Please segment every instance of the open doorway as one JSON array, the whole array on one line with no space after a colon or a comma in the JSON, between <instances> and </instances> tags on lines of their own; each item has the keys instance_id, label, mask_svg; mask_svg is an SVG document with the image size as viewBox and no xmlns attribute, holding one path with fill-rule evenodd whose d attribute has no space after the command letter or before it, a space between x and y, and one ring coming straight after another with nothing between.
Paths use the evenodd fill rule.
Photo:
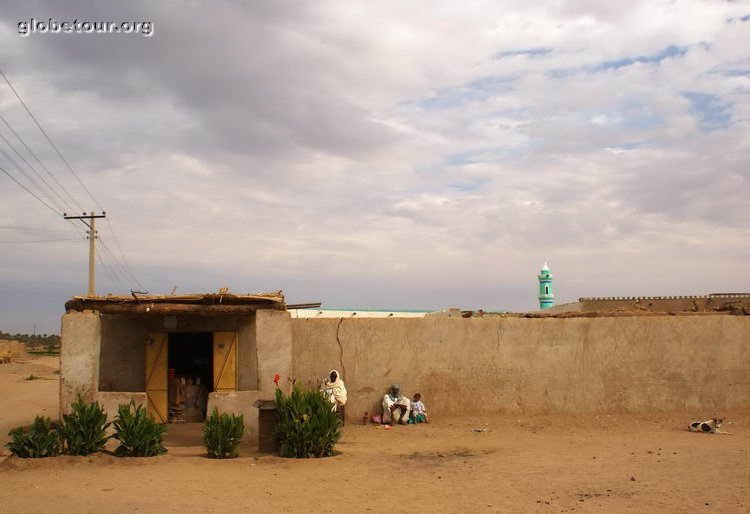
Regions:
<instances>
[{"instance_id":1,"label":"open doorway","mask_svg":"<svg viewBox=\"0 0 750 514\"><path fill-rule=\"evenodd\" d=\"M170 333L168 337L168 384L169 412L168 419L169 423L197 423L205 421L208 394L213 391L213 334L209 332L197 333Z\"/></svg>"}]
</instances>

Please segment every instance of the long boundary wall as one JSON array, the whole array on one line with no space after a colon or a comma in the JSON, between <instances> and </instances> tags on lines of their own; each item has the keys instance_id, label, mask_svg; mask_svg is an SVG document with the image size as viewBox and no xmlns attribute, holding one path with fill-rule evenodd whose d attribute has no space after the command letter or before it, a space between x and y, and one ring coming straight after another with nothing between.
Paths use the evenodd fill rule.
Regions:
<instances>
[{"instance_id":1,"label":"long boundary wall","mask_svg":"<svg viewBox=\"0 0 750 514\"><path fill-rule=\"evenodd\" d=\"M633 309L657 312L695 312L718 311L733 311L750 313L750 295L744 294L715 294L704 296L667 296L625 297L611 297L579 298L577 311L589 312L616 309Z\"/></svg>"},{"instance_id":2,"label":"long boundary wall","mask_svg":"<svg viewBox=\"0 0 750 514\"><path fill-rule=\"evenodd\" d=\"M413 319L291 319L293 344L293 377L304 383L318 383L332 367L341 371L349 393L347 416L355 420L365 412L380 412L379 401L390 383L400 383L406 395L421 392L430 413L440 416L455 413L525 412L530 413L646 411L651 410L688 410L707 417L731 408L747 408L750 400L750 316L708 315L571 318L562 319L509 317L476 319L429 318Z\"/></svg>"}]
</instances>

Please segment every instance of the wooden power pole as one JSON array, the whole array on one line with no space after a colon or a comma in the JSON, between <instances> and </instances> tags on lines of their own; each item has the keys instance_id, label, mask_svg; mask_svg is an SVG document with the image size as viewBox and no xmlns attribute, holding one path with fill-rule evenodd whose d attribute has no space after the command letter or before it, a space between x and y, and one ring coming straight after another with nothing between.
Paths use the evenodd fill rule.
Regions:
<instances>
[{"instance_id":1,"label":"wooden power pole","mask_svg":"<svg viewBox=\"0 0 750 514\"><path fill-rule=\"evenodd\" d=\"M95 220L99 218L105 218L107 214L103 211L99 216L93 211L88 214L84 212L82 216L69 216L64 212L64 219L69 220L75 219L80 221L88 227L89 251L89 267L88 290L88 296L96 296L95 289L95 242L97 235L95 224Z\"/></svg>"}]
</instances>

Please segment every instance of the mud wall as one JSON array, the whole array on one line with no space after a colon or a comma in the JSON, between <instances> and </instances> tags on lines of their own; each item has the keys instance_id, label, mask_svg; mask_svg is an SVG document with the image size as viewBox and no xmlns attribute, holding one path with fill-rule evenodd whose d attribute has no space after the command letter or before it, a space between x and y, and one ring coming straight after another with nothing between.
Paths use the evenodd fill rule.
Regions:
<instances>
[{"instance_id":1,"label":"mud wall","mask_svg":"<svg viewBox=\"0 0 750 514\"><path fill-rule=\"evenodd\" d=\"M462 413L526 412L531 413L644 411L651 410L688 410L707 417L728 408L746 407L750 392L750 316L706 315L535 319L517 317L457 319L449 318L389 319L292 319L293 355L293 377L304 383L317 383L332 367L341 370L349 393L346 417L357 420L365 411L380 412L379 401L390 383L400 383L407 396L420 391L429 412L435 415Z\"/></svg>"},{"instance_id":2,"label":"mud wall","mask_svg":"<svg viewBox=\"0 0 750 514\"><path fill-rule=\"evenodd\" d=\"M656 312L703 312L710 311L735 310L750 309L750 295L727 295L725 296L684 296L662 297L623 297L583 298L579 299L577 310L587 312L617 309L627 309L644 310Z\"/></svg>"}]
</instances>

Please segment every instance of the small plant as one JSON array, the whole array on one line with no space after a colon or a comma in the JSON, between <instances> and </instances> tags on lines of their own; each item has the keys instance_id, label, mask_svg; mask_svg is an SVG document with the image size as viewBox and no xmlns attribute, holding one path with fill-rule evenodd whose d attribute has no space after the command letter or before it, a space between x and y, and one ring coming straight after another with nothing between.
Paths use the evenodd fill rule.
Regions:
<instances>
[{"instance_id":1,"label":"small plant","mask_svg":"<svg viewBox=\"0 0 750 514\"><path fill-rule=\"evenodd\" d=\"M215 407L211 414L206 420L203 428L204 444L207 450L209 457L221 459L230 458L236 458L239 454L239 447L244 431L244 420L242 415L237 415L225 413L219 414Z\"/></svg>"},{"instance_id":2,"label":"small plant","mask_svg":"<svg viewBox=\"0 0 750 514\"><path fill-rule=\"evenodd\" d=\"M330 401L317 389L303 389L295 385L290 395L286 396L281 389L277 389L275 401L279 417L279 422L275 434L280 446L280 453L281 457L302 458L316 458L334 455L335 451L335 446L341 435L342 422L337 413L332 410Z\"/></svg>"},{"instance_id":3,"label":"small plant","mask_svg":"<svg viewBox=\"0 0 750 514\"><path fill-rule=\"evenodd\" d=\"M35 375L33 373L23 379L27 381L39 380L43 379L43 377Z\"/></svg>"},{"instance_id":4,"label":"small plant","mask_svg":"<svg viewBox=\"0 0 750 514\"><path fill-rule=\"evenodd\" d=\"M86 403L80 394L77 399L71 406L71 414L63 414L62 422L58 430L63 443L64 452L71 455L88 455L104 448L107 441L110 437L106 435L106 429L111 425L107 421L107 416L102 407L98 402Z\"/></svg>"},{"instance_id":5,"label":"small plant","mask_svg":"<svg viewBox=\"0 0 750 514\"><path fill-rule=\"evenodd\" d=\"M60 440L56 431L52 428L50 418L47 417L37 416L27 433L21 426L9 432L11 439L6 445L15 456L22 458L41 458L54 456L59 454L60 448Z\"/></svg>"},{"instance_id":6,"label":"small plant","mask_svg":"<svg viewBox=\"0 0 750 514\"><path fill-rule=\"evenodd\" d=\"M132 401L128 404L120 404L113 425L115 429L114 438L121 441L115 452L118 456L147 457L166 453L166 449L161 442L166 431L166 427L157 423L147 412L143 405L137 405Z\"/></svg>"}]
</instances>

